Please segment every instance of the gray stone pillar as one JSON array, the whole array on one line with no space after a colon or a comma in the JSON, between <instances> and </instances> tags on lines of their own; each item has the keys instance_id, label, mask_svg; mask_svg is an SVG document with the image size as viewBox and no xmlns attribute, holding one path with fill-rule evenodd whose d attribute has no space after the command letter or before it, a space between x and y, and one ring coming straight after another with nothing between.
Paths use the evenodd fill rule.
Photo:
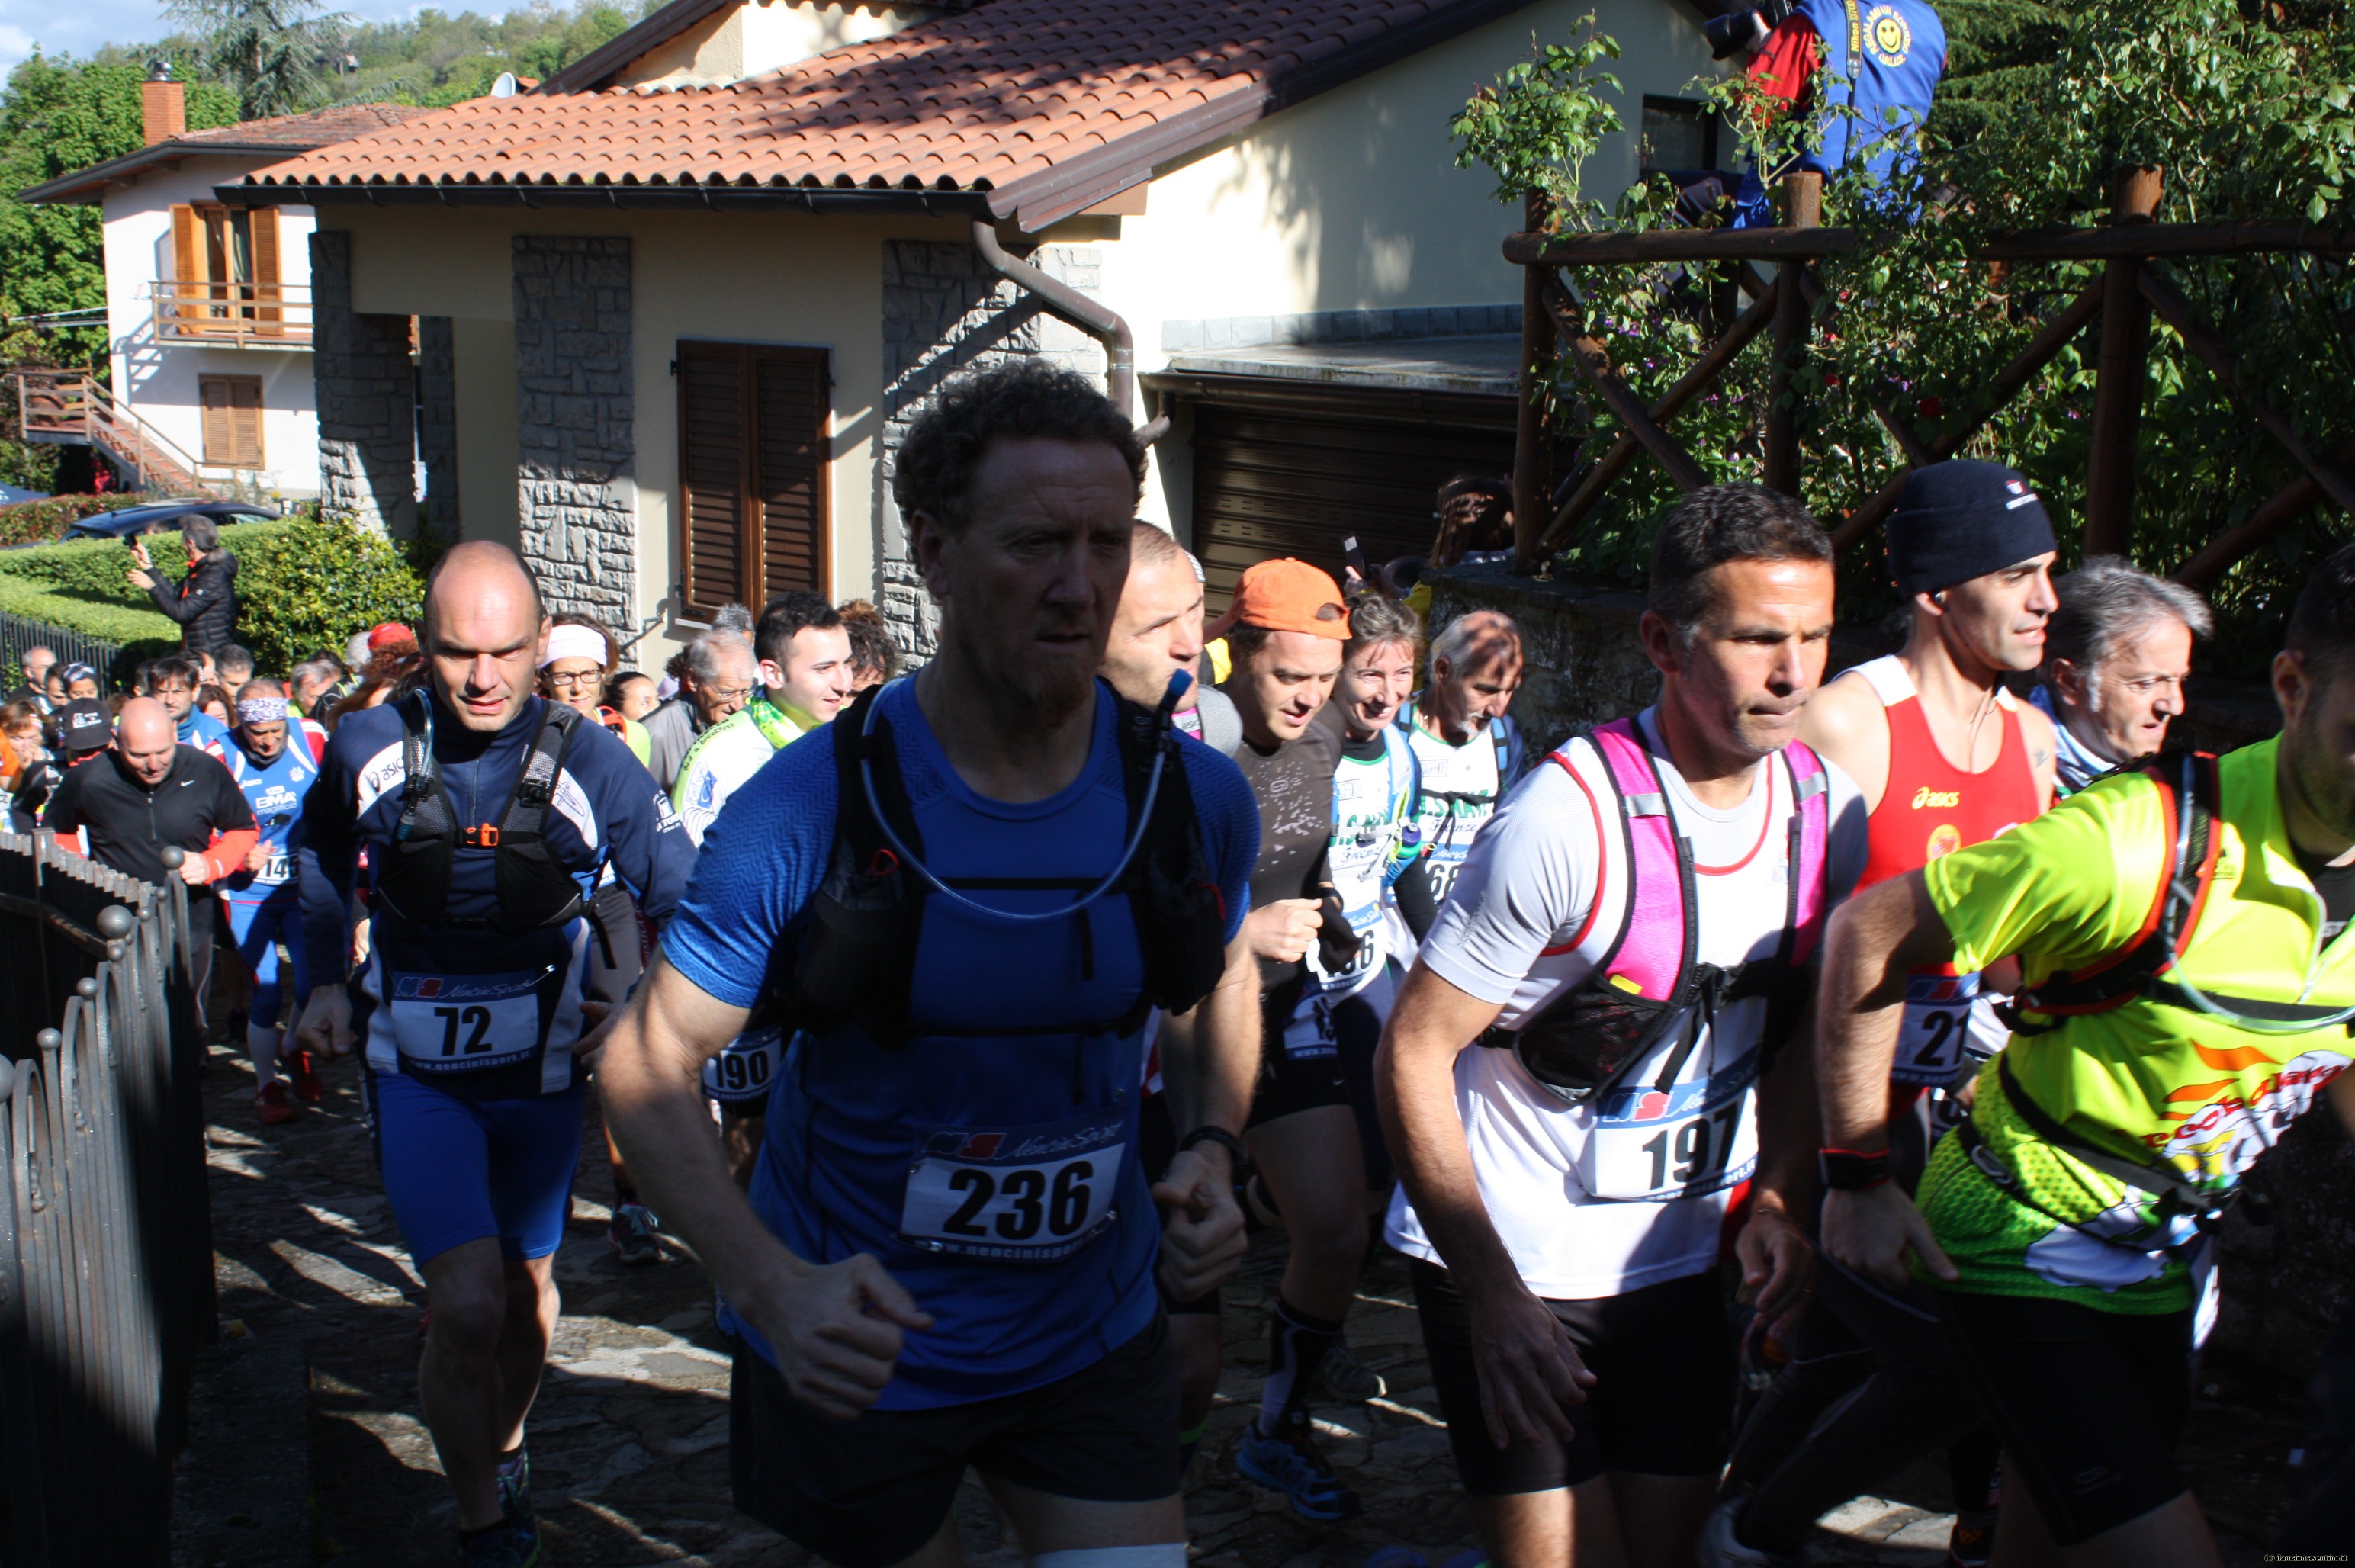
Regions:
<instances>
[{"instance_id":1,"label":"gray stone pillar","mask_svg":"<svg viewBox=\"0 0 2355 1568\"><path fill-rule=\"evenodd\" d=\"M423 526L445 540L454 541L462 537L457 473L456 397L453 319L444 315L418 317L417 413L417 443L425 475Z\"/></svg>"},{"instance_id":2,"label":"gray stone pillar","mask_svg":"<svg viewBox=\"0 0 2355 1568\"><path fill-rule=\"evenodd\" d=\"M1042 311L1037 301L990 272L968 242L886 240L882 264L882 320L885 380L876 549L878 603L901 651L917 662L928 656L937 641L937 611L915 576L907 532L890 490L899 446L923 400L953 374L1017 357L1044 357L1096 379L1105 372L1104 350L1093 338ZM1101 255L1093 247L1048 246L1028 258L1044 271L1088 293L1099 291Z\"/></svg>"},{"instance_id":3,"label":"gray stone pillar","mask_svg":"<svg viewBox=\"0 0 2355 1568\"><path fill-rule=\"evenodd\" d=\"M414 375L410 350L410 317L356 313L351 304L351 236L344 231L317 230L311 236L314 325L313 358L319 436L322 509L327 516L345 518L380 534L410 538L416 530Z\"/></svg>"},{"instance_id":4,"label":"gray stone pillar","mask_svg":"<svg viewBox=\"0 0 2355 1568\"><path fill-rule=\"evenodd\" d=\"M522 553L538 573L550 608L592 614L625 637L636 627L637 512L634 471L632 259L629 239L519 235L512 240L518 410L518 517Z\"/></svg>"}]
</instances>

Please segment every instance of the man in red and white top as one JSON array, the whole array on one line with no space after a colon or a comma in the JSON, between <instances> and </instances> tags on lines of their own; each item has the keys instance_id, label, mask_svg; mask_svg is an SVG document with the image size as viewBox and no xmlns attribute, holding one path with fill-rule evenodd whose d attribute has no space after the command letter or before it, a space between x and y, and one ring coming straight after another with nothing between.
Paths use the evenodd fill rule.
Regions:
<instances>
[{"instance_id":1,"label":"man in red and white top","mask_svg":"<svg viewBox=\"0 0 2355 1568\"><path fill-rule=\"evenodd\" d=\"M2038 496L2019 474L1994 463L1955 460L1914 470L1886 525L1892 575L1912 602L1912 630L1902 650L1851 669L1827 685L1802 720L1801 737L1855 780L1870 812L1870 853L1859 888L1900 876L2040 815L2051 802L2058 745L2051 720L2000 683L2042 663L2047 620L2059 604L2049 572L2056 556L2051 528ZM1964 1563L1982 1559L1992 1540L1994 1446L1945 1348L1933 1296L1920 1288L1901 1302L1829 1266L1817 1278L1817 1311L1797 1326L1789 1360L1753 1413L1737 1443L1726 1486L1732 1499L1710 1527L1710 1563L1754 1565L1796 1560L1817 1518L1922 1456L1945 1445L1959 1505L1953 1551ZM1891 1085L1891 1136L1873 1151L1891 1179L1912 1190L1935 1137L1958 1117L1976 1070L2009 1039L1977 976L1946 967L1908 975L1903 1031ZM1818 1420L1839 1399L1849 1401L1829 1421Z\"/></svg>"},{"instance_id":2,"label":"man in red and white top","mask_svg":"<svg viewBox=\"0 0 2355 1568\"><path fill-rule=\"evenodd\" d=\"M1656 707L1571 740L1528 775L1480 836L1395 1002L1376 1071L1387 1132L1402 1183L1387 1234L1410 1257L1427 1349L1462 1480L1489 1560L1501 1564L1687 1564L1721 1471L1737 1368L1719 1260L1733 1223L1747 1296L1776 1320L1799 1307L1812 1259L1801 1221L1811 1202L1816 1128L1805 1013L1824 917L1862 869L1867 825L1855 785L1795 741L1800 715L1822 677L1833 619L1834 575L1829 541L1799 503L1756 486L1714 486L1686 496L1659 529L1640 638L1663 683ZM1622 965L1639 949L1665 961L1674 984L1640 983Z\"/></svg>"}]
</instances>

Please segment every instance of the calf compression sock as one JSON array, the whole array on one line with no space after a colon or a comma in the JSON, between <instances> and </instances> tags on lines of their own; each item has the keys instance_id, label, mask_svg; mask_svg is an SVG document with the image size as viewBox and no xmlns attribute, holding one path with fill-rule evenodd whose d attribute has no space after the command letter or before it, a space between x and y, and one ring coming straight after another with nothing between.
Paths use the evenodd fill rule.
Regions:
<instances>
[{"instance_id":1,"label":"calf compression sock","mask_svg":"<svg viewBox=\"0 0 2355 1568\"><path fill-rule=\"evenodd\" d=\"M1289 1424L1306 1422L1308 1397L1316 1371L1344 1327L1340 1321L1313 1317L1280 1297L1271 1316L1270 1356L1256 1428L1262 1436L1273 1435Z\"/></svg>"},{"instance_id":2,"label":"calf compression sock","mask_svg":"<svg viewBox=\"0 0 2355 1568\"><path fill-rule=\"evenodd\" d=\"M277 1028L249 1024L246 1029L246 1042L255 1072L257 1091L282 1077L279 1065L282 1041L281 1032Z\"/></svg>"}]
</instances>

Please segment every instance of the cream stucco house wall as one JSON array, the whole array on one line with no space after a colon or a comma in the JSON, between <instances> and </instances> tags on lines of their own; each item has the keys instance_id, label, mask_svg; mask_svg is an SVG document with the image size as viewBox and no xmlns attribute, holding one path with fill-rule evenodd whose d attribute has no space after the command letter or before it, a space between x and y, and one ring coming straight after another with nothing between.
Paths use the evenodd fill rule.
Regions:
<instances>
[{"instance_id":1,"label":"cream stucco house wall","mask_svg":"<svg viewBox=\"0 0 2355 1568\"><path fill-rule=\"evenodd\" d=\"M1095 340L1046 315L976 260L971 209L865 182L836 210L731 209L729 185L705 203L639 182L729 101L648 90L759 61L745 47L766 26L772 51L802 47L760 14L792 6L683 0L669 37L625 38L549 87L559 101L541 111L519 98L435 144L432 120L277 168L222 195L250 201L315 191L322 239L346 268L344 305L359 323L408 321L447 335L447 493L467 535L516 541L581 603L645 638L649 662L704 621L687 593L682 344L822 351L826 376L816 589L836 599L878 598L916 648L926 634L888 488L889 449L917 400L947 368L995 352L1043 352L1101 374L1105 355ZM1464 25L1213 134L1172 145L1143 136L1136 164L998 220L998 241L1126 318L1146 393L1135 417L1169 412L1175 424L1156 448L1143 510L1220 562L1305 545L1207 515L1238 450L1305 431L1427 427L1442 434L1423 465L1454 459L1447 429L1464 431L1462 466L1490 465L1509 415L1520 277L1497 253L1517 216L1494 201L1487 171L1456 169L1447 125L1466 97L1546 40L1572 37L1590 10L1621 43L1625 123L1589 172L1592 188L1609 197L1638 176L1646 100L1673 107L1713 65L1686 0L1472 0ZM884 38L801 62L783 80L805 98L910 37L951 48L960 18L867 9L829 22ZM497 196L471 169L495 177L509 136L518 147L579 141L575 170L623 171ZM1000 0L961 19L1004 25L1082 0ZM1430 480L1409 476L1421 499L1388 501L1391 532L1423 528ZM561 448L602 453L567 479L533 456ZM1081 209L1029 229L1026 218L1109 187ZM364 447L370 436L331 417L327 440ZM364 516L371 501L357 482L342 494ZM570 309L566 286L599 303ZM828 133L866 141L855 122ZM1023 103L1055 90L1025 83Z\"/></svg>"}]
</instances>

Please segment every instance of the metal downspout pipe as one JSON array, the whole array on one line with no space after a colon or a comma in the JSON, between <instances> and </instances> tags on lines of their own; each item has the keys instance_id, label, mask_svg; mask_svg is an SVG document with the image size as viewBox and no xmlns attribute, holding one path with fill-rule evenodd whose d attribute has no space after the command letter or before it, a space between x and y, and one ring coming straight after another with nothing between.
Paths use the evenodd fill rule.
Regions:
<instances>
[{"instance_id":1,"label":"metal downspout pipe","mask_svg":"<svg viewBox=\"0 0 2355 1568\"><path fill-rule=\"evenodd\" d=\"M1004 250L992 221L977 218L970 221L974 246L992 271L1039 300L1047 312L1103 342L1108 357L1108 396L1124 415L1134 421L1135 410L1135 375L1133 334L1124 318L1100 302ZM1170 419L1163 414L1139 429L1140 439L1149 446L1169 430Z\"/></svg>"}]
</instances>

